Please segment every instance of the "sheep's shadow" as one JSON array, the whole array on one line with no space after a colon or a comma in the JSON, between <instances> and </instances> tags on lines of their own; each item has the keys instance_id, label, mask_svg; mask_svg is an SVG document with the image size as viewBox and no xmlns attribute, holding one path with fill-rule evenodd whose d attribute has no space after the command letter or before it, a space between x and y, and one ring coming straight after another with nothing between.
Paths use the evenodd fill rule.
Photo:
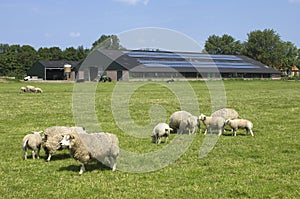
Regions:
<instances>
[{"instance_id":1,"label":"sheep's shadow","mask_svg":"<svg viewBox=\"0 0 300 199\"><path fill-rule=\"evenodd\" d=\"M70 154L68 153L64 153L66 154L60 153L62 154L55 154L51 156L51 158L50 162L53 161L57 161L69 158L71 158ZM43 156L40 156L40 158L45 160L46 162L48 157L47 155Z\"/></svg>"},{"instance_id":2,"label":"sheep's shadow","mask_svg":"<svg viewBox=\"0 0 300 199\"><path fill-rule=\"evenodd\" d=\"M85 172L91 172L95 170L105 171L106 170L111 170L111 168L105 165L100 162L96 161L98 162L93 162L86 164L85 165ZM59 171L68 171L79 172L81 165L82 164L77 164L75 165L74 164L64 167L59 168L58 172Z\"/></svg>"}]
</instances>

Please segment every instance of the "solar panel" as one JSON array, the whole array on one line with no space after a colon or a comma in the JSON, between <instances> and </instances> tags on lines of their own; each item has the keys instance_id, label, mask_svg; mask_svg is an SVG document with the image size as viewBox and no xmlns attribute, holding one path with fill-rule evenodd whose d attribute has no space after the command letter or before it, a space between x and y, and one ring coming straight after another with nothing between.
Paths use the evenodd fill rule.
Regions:
<instances>
[{"instance_id":1,"label":"solar panel","mask_svg":"<svg viewBox=\"0 0 300 199\"><path fill-rule=\"evenodd\" d=\"M128 56L136 58L164 58L168 59L175 58L194 59L207 59L226 60L235 61L242 60L242 59L236 56L232 55L215 55L196 53L176 53L158 52L139 51L132 51L134 52L130 52L126 53Z\"/></svg>"},{"instance_id":2,"label":"solar panel","mask_svg":"<svg viewBox=\"0 0 300 199\"><path fill-rule=\"evenodd\" d=\"M237 62L233 63L227 62L197 62L179 61L175 61L157 60L138 60L139 62L140 63L146 66L157 67L203 67L208 67L213 68L211 67L226 68L238 68L242 69L251 68L261 68L258 66L256 66L252 64L244 62Z\"/></svg>"},{"instance_id":3,"label":"solar panel","mask_svg":"<svg viewBox=\"0 0 300 199\"><path fill-rule=\"evenodd\" d=\"M216 68L214 67L225 69L225 68L230 69L249 69L260 68L259 66L253 65L197 65L185 64L169 65L158 63L147 63L149 64L144 64L144 66L149 67L170 67L174 68L179 67L187 67L202 68Z\"/></svg>"}]
</instances>

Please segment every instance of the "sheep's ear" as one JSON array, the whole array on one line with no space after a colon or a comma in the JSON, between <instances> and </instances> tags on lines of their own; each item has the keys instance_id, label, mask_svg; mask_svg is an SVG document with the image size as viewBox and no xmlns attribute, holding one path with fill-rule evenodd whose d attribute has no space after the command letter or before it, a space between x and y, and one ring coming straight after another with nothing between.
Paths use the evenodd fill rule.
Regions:
<instances>
[{"instance_id":1,"label":"sheep's ear","mask_svg":"<svg viewBox=\"0 0 300 199\"><path fill-rule=\"evenodd\" d=\"M69 134L67 135L71 138L69 139L74 139L74 135L73 134Z\"/></svg>"},{"instance_id":2,"label":"sheep's ear","mask_svg":"<svg viewBox=\"0 0 300 199\"><path fill-rule=\"evenodd\" d=\"M173 131L173 129L171 128L168 129L171 131Z\"/></svg>"}]
</instances>

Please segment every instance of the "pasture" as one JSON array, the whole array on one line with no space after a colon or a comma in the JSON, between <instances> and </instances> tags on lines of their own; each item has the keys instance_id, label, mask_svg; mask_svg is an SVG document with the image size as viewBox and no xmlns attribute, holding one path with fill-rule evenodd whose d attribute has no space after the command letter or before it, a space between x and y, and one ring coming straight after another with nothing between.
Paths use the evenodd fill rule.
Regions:
<instances>
[{"instance_id":1,"label":"pasture","mask_svg":"<svg viewBox=\"0 0 300 199\"><path fill-rule=\"evenodd\" d=\"M241 117L251 120L254 125L253 129L255 136L244 136L245 130L239 130L235 138L228 132L221 136L211 152L205 157L199 159L199 152L205 137L202 133L197 133L186 151L173 162L161 169L150 172L126 172L118 170L114 172L99 163L92 163L87 166L85 174L79 175L80 163L69 157L68 152L64 151L54 154L50 162L45 162L45 152L41 150L41 159L32 160L30 152L27 161L23 160L21 145L22 138L27 134L33 131L43 130L51 126L74 126L72 98L74 83L52 83L5 81L0 83L0 152L1 156L0 167L0 198L300 198L300 135L299 131L300 95L300 81L264 81L256 80L254 81L224 81L227 103L227 107L236 109ZM156 118L154 105L159 105L160 111L163 106L166 123L171 114L183 106L177 96L165 86L166 82L147 82L138 87L130 97L128 107L132 121L139 126L147 126L152 120ZM150 137L140 138L129 135L119 127L112 110L112 105L111 101L116 82L98 84L95 95L95 111L102 130L118 135L120 142L120 148L140 154L161 150L168 145L164 143L157 145L153 144ZM208 115L211 114L211 104L210 91L205 82L189 82L194 91L200 112ZM19 93L19 87L29 84L43 88L44 93ZM181 82L172 82L171 86L179 88L185 83ZM126 86L136 86L139 82L122 82ZM175 135L171 134L170 143L174 142ZM176 153L170 149L169 154ZM205 129L201 123L202 132Z\"/></svg>"}]
</instances>

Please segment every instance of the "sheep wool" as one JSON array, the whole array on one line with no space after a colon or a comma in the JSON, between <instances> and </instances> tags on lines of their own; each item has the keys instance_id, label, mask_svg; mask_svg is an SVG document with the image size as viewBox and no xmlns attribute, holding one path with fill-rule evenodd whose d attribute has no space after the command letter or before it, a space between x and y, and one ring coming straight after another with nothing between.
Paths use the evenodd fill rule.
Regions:
<instances>
[{"instance_id":1,"label":"sheep wool","mask_svg":"<svg viewBox=\"0 0 300 199\"><path fill-rule=\"evenodd\" d=\"M50 127L45 130L43 138L42 146L44 150L47 155L48 156L47 161L51 161L50 160L52 156L57 150L61 150L63 149L60 144L60 142L62 139L64 134L69 133L86 133L84 129L81 127L74 127L56 126L52 126L54 127Z\"/></svg>"},{"instance_id":2,"label":"sheep wool","mask_svg":"<svg viewBox=\"0 0 300 199\"><path fill-rule=\"evenodd\" d=\"M225 120L223 117L209 116L207 116L203 114L202 113L199 117L199 121L200 119L206 127L206 129L204 134L205 136L208 131L211 133L214 133L212 132L217 131L219 136L224 132Z\"/></svg>"},{"instance_id":3,"label":"sheep wool","mask_svg":"<svg viewBox=\"0 0 300 199\"><path fill-rule=\"evenodd\" d=\"M250 132L252 137L253 135L254 137L254 134L252 130L253 127L253 123L251 121L244 119L232 119L234 120L229 119L227 121L226 119L226 124L227 124L231 127L233 135L236 136L236 133L237 129L246 129L246 134L247 136L249 131Z\"/></svg>"},{"instance_id":4,"label":"sheep wool","mask_svg":"<svg viewBox=\"0 0 300 199\"><path fill-rule=\"evenodd\" d=\"M33 150L32 151L32 158L35 159L35 154L37 154L37 158L39 159L40 150L42 142L42 137L40 135L41 132L33 132L32 134L28 134L23 138L22 145L22 149L24 154L24 158L26 161L27 157L27 149Z\"/></svg>"},{"instance_id":5,"label":"sheep wool","mask_svg":"<svg viewBox=\"0 0 300 199\"><path fill-rule=\"evenodd\" d=\"M186 111L176 111L170 116L169 123L170 128L171 128L178 133L188 134L193 133L196 131L196 127L200 128L200 123L197 117Z\"/></svg>"},{"instance_id":6,"label":"sheep wool","mask_svg":"<svg viewBox=\"0 0 300 199\"><path fill-rule=\"evenodd\" d=\"M113 172L116 168L116 164L119 153L119 145L118 147L119 142L117 136L113 134L107 133L101 133L83 134L67 133L61 142L61 145L68 146L71 155L75 159L81 161L81 168L79 173L82 174L85 170L85 164L92 160L97 160L106 165L112 168ZM109 162L110 163L106 163L105 158L108 158Z\"/></svg>"},{"instance_id":7,"label":"sheep wool","mask_svg":"<svg viewBox=\"0 0 300 199\"><path fill-rule=\"evenodd\" d=\"M210 116L215 117L223 117L225 120L230 119L237 119L239 116L238 112L236 110L228 108L223 108L221 109L216 111Z\"/></svg>"},{"instance_id":8,"label":"sheep wool","mask_svg":"<svg viewBox=\"0 0 300 199\"><path fill-rule=\"evenodd\" d=\"M164 137L165 137L165 142L167 142L169 137L170 131L173 129L171 128L170 128L168 124L164 123L160 123L156 125L153 130L152 134L151 138L152 136L152 141L157 144L160 144L161 142L161 138Z\"/></svg>"}]
</instances>

